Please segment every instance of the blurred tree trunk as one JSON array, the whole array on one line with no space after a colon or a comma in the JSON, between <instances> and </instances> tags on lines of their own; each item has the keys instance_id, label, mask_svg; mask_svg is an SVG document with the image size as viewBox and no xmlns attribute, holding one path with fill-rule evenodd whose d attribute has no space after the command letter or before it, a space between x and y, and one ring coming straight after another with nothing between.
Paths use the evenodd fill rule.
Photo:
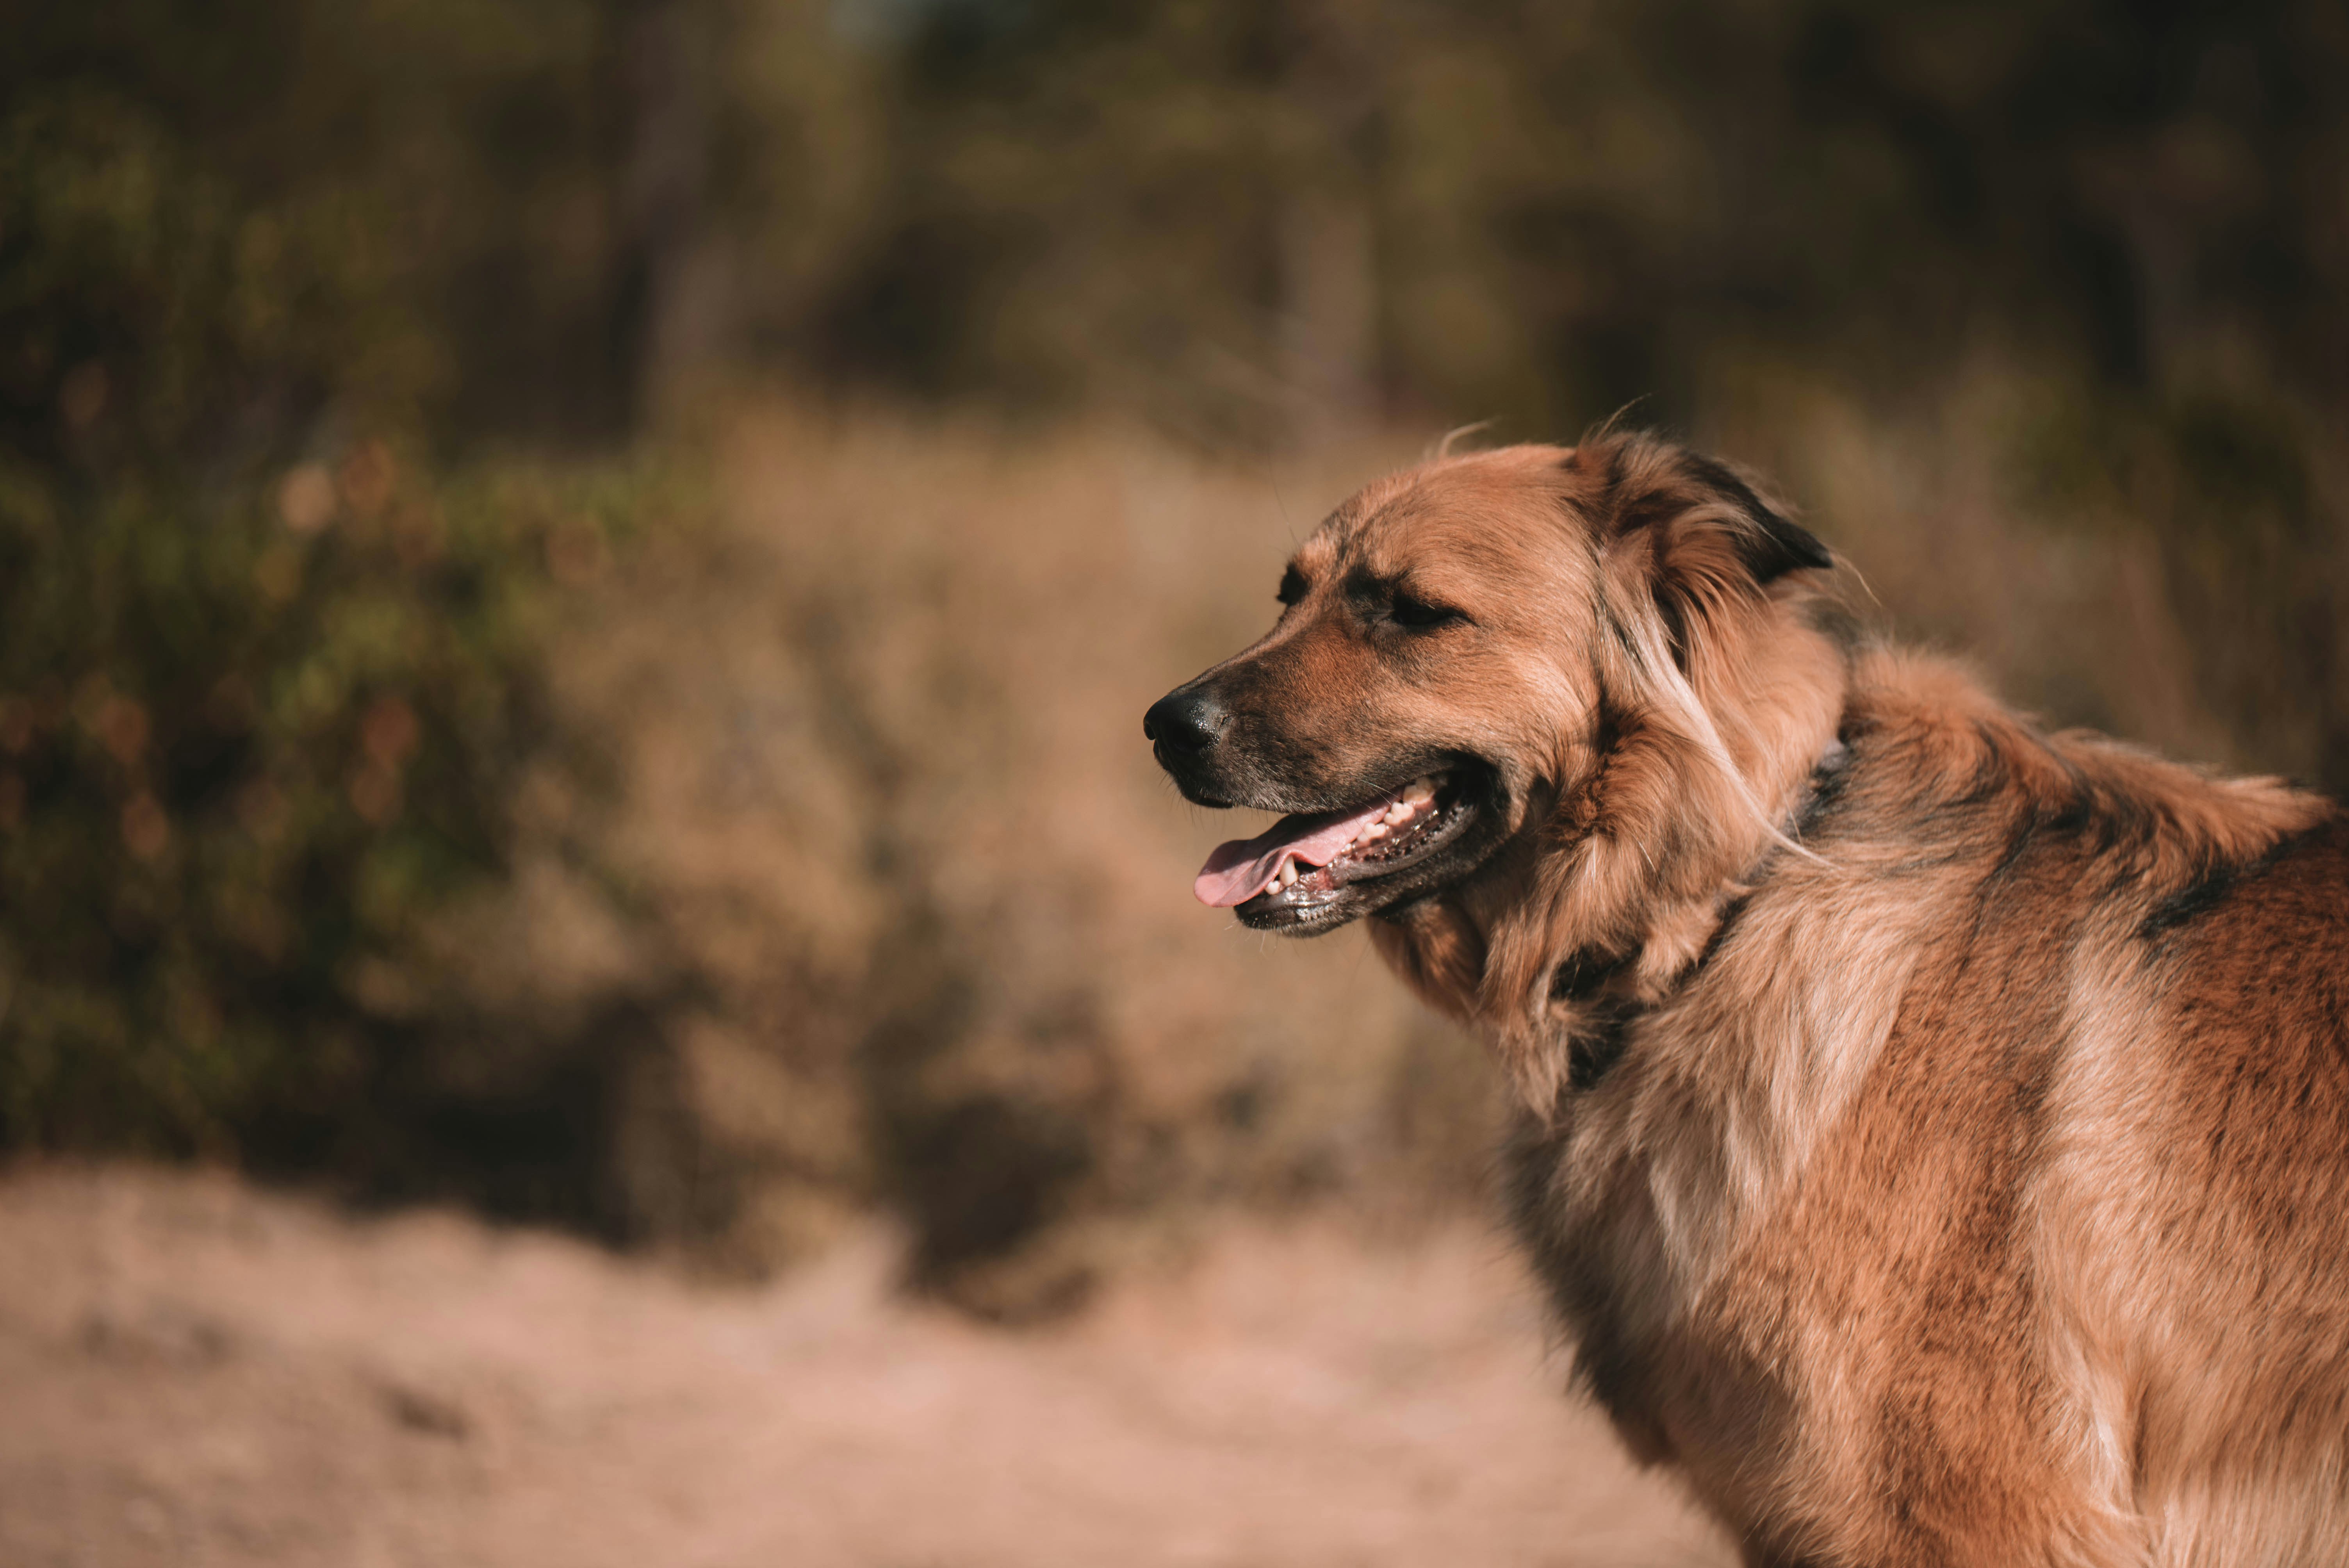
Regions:
<instances>
[{"instance_id":1,"label":"blurred tree trunk","mask_svg":"<svg viewBox=\"0 0 2349 1568\"><path fill-rule=\"evenodd\" d=\"M611 340L619 418L632 429L655 414L691 372L707 363L720 336L724 291L714 249L708 242L709 159L716 45L707 8L689 0L624 0L617 18L618 66L626 118L618 190L618 237Z\"/></svg>"},{"instance_id":2,"label":"blurred tree trunk","mask_svg":"<svg viewBox=\"0 0 2349 1568\"><path fill-rule=\"evenodd\" d=\"M1288 89L1307 116L1313 145L1278 220L1278 244L1281 307L1278 345L1283 380L1292 402L1291 432L1304 445L1319 445L1360 428L1377 416L1378 279L1371 152L1377 101L1370 13L1364 5L1343 0L1296 0L1289 13L1294 37Z\"/></svg>"},{"instance_id":3,"label":"blurred tree trunk","mask_svg":"<svg viewBox=\"0 0 2349 1568\"><path fill-rule=\"evenodd\" d=\"M1282 215L1279 242L1285 299L1279 338L1284 378L1294 405L1292 422L1295 436L1308 446L1323 444L1365 424L1374 415L1375 276L1369 205L1359 192L1309 190L1298 193Z\"/></svg>"}]
</instances>

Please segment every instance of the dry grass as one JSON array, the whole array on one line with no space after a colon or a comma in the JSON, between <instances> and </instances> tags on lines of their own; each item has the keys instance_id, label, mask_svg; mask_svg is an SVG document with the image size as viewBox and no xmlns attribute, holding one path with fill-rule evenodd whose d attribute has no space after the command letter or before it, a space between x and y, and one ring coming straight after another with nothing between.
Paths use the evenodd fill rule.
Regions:
<instances>
[{"instance_id":1,"label":"dry grass","mask_svg":"<svg viewBox=\"0 0 2349 1568\"><path fill-rule=\"evenodd\" d=\"M543 825L521 899L461 928L479 988L506 1015L595 1016L612 995L647 998L618 1091L616 1176L636 1233L688 1239L702 1257L748 1270L812 1251L876 1195L913 1215L916 1273L975 1309L1013 1318L1072 1304L1109 1264L1228 1201L1277 1205L1331 1189L1379 1190L1381 1212L1444 1206L1476 1188L1489 1128L1490 1083L1479 1055L1414 1010L1352 933L1307 946L1270 943L1195 904L1189 881L1214 841L1255 827L1184 807L1151 763L1138 720L1157 694L1261 630L1286 551L1361 474L1412 455L1387 443L1275 474L1210 464L1142 437L1101 433L1030 443L874 419L843 425L771 409L736 422L719 449L720 497L708 518L660 528L597 596L559 657L564 705L607 748L618 787L600 804L547 786L529 804Z\"/></svg>"},{"instance_id":2,"label":"dry grass","mask_svg":"<svg viewBox=\"0 0 2349 1568\"><path fill-rule=\"evenodd\" d=\"M1092 1312L1050 1333L1011 1335L887 1299L888 1243L868 1230L812 1269L760 1290L700 1290L572 1242L428 1212L368 1225L202 1176L23 1171L0 1182L0 1560L23 1568L463 1563L499 1568L788 1563L802 1568L1422 1564L1664 1568L1726 1562L1727 1553L1660 1481L1632 1473L1594 1413L1558 1398L1520 1276L1485 1236L1444 1227L1406 1249L1370 1247L1317 1224L1228 1232L1185 1278L1143 1274L1110 1290Z\"/></svg>"}]
</instances>

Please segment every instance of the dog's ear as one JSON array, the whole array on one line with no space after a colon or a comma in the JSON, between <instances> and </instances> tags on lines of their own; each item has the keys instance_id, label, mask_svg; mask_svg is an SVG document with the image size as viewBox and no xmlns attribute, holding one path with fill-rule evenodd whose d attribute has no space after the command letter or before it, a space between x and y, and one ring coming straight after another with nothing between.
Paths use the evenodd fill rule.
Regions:
<instances>
[{"instance_id":1,"label":"dog's ear","mask_svg":"<svg viewBox=\"0 0 2349 1568\"><path fill-rule=\"evenodd\" d=\"M1792 572L1831 568L1835 558L1819 540L1764 500L1750 484L1726 465L1652 438L1636 435L1610 438L1576 449L1568 462L1594 485L1586 496L1605 552L1646 578L1671 637L1676 660L1685 667L1690 629Z\"/></svg>"},{"instance_id":2,"label":"dog's ear","mask_svg":"<svg viewBox=\"0 0 2349 1568\"><path fill-rule=\"evenodd\" d=\"M1498 1045L1529 1105L1547 1116L1572 1076L1571 1034L1604 1004L1558 985L1558 965L1581 950L1636 954L1620 983L1637 989L1679 973L1718 923L1723 893L1775 838L1789 794L1815 764L1842 700L1841 649L1808 627L1796 594L1771 587L1792 574L1831 567L1832 554L1728 468L1649 436L1606 432L1563 456L1564 498L1572 523L1597 555L1599 633L1589 642L1597 690L1588 728L1561 755L1559 793L1533 860L1526 917L1498 922L1486 930L1476 1014L1501 1021Z\"/></svg>"},{"instance_id":3,"label":"dog's ear","mask_svg":"<svg viewBox=\"0 0 2349 1568\"><path fill-rule=\"evenodd\" d=\"M1831 569L1834 556L1817 538L1765 502L1744 480L1722 462L1694 453L1682 453L1679 467L1693 483L1708 489L1729 504L1735 515L1727 529L1730 545L1757 584L1765 584L1795 569Z\"/></svg>"}]
</instances>

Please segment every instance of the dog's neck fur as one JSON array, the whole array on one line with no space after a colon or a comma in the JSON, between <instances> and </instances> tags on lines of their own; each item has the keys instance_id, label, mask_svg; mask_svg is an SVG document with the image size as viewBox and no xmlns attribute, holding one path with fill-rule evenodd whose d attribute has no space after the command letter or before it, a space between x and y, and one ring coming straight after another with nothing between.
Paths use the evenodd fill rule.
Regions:
<instances>
[{"instance_id":1,"label":"dog's neck fur","mask_svg":"<svg viewBox=\"0 0 2349 1568\"><path fill-rule=\"evenodd\" d=\"M1566 739L1555 784L1529 789L1521 828L1487 867L1464 885L1372 923L1373 940L1387 963L1433 1007L1481 1034L1496 1051L1526 1108L1545 1119L1606 1068L1625 1022L1669 995L1702 957L1727 914L1773 855L1804 852L1789 839L1823 760L1838 750L1837 729L1851 676L1847 641L1814 624L1812 592L1796 587L1723 611L1703 651L1689 657L1684 690L1702 709L1700 717L1641 695L1656 686L1634 638L1613 639L1613 657L1600 661L1600 698L1587 734Z\"/></svg>"}]
</instances>

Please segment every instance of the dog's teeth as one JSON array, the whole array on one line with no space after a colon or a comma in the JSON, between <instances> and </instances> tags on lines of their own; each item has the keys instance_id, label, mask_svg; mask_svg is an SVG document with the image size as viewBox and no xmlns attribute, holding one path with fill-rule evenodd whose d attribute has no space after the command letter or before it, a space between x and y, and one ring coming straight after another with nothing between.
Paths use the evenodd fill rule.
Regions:
<instances>
[{"instance_id":1,"label":"dog's teeth","mask_svg":"<svg viewBox=\"0 0 2349 1568\"><path fill-rule=\"evenodd\" d=\"M1298 880L1298 873L1294 861L1283 860L1278 876L1279 884L1284 888L1293 886Z\"/></svg>"},{"instance_id":2,"label":"dog's teeth","mask_svg":"<svg viewBox=\"0 0 2349 1568\"><path fill-rule=\"evenodd\" d=\"M1409 820L1413 814L1413 808L1404 801L1399 800L1388 808L1383 819L1386 823L1392 825L1398 825Z\"/></svg>"},{"instance_id":3,"label":"dog's teeth","mask_svg":"<svg viewBox=\"0 0 2349 1568\"><path fill-rule=\"evenodd\" d=\"M1435 791L1435 787L1431 778L1423 777L1407 787L1402 795L1402 802L1413 807L1423 805L1433 800Z\"/></svg>"},{"instance_id":4,"label":"dog's teeth","mask_svg":"<svg viewBox=\"0 0 2349 1568\"><path fill-rule=\"evenodd\" d=\"M1357 841L1373 841L1385 837L1388 831L1387 824L1382 820L1371 822L1359 835Z\"/></svg>"}]
</instances>

